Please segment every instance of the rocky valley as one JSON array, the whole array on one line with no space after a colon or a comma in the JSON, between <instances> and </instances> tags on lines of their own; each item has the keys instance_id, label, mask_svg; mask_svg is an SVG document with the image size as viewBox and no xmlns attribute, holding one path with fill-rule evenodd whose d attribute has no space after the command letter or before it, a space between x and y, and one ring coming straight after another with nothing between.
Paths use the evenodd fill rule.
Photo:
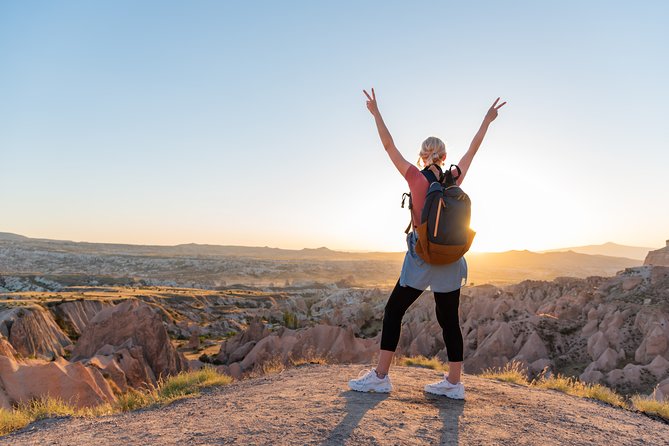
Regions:
<instances>
[{"instance_id":1,"label":"rocky valley","mask_svg":"<svg viewBox=\"0 0 669 446\"><path fill-rule=\"evenodd\" d=\"M38 241L27 247L14 240L0 248L0 407L6 408L44 395L57 396L85 408L114 400L125 391L154 387L160 378L209 365L235 378L258 374L267 364L322 358L331 363L370 363L377 354L384 307L392 286L389 275L381 276L385 262L395 262L378 253L377 258L359 259L353 254L303 251L300 258L254 258L262 254L217 256L198 259L192 251L184 257L168 252L158 256L148 248L124 257L121 246L102 246L100 255L80 252L91 247L45 247ZM652 394L661 400L669 396L669 266L646 265L623 268L616 274L520 281L514 284L466 285L461 294L460 317L465 346L465 371L470 374L516 362L530 376L561 374L612 387L623 394ZM404 319L398 353L405 356L447 357L429 290L410 308ZM220 277L244 278L241 272L274 277L272 283L230 283ZM361 285L365 275L380 278ZM292 272L288 277L277 274L283 267Z\"/></svg>"}]
</instances>

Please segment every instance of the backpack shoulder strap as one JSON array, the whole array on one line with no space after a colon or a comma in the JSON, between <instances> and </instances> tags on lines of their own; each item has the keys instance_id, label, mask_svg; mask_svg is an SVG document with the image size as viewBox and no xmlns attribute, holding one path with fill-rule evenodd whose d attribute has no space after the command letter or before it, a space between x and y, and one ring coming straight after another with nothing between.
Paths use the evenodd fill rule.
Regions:
<instances>
[{"instance_id":1,"label":"backpack shoulder strap","mask_svg":"<svg viewBox=\"0 0 669 446\"><path fill-rule=\"evenodd\" d=\"M434 164L425 167L421 172L423 174L430 184L436 182L442 183L444 178L444 173L441 168L438 164ZM438 169L439 175L438 179L432 170L429 169L434 166Z\"/></svg>"},{"instance_id":2,"label":"backpack shoulder strap","mask_svg":"<svg viewBox=\"0 0 669 446\"><path fill-rule=\"evenodd\" d=\"M443 179L444 177L444 179L443 183L447 186L451 186L455 185L457 180L460 178L461 174L461 170L458 165L452 164L450 166L444 174ZM457 172L457 176L454 176L453 171L454 167Z\"/></svg>"},{"instance_id":3,"label":"backpack shoulder strap","mask_svg":"<svg viewBox=\"0 0 669 446\"><path fill-rule=\"evenodd\" d=\"M410 191L409 193L403 193L401 207L404 208L405 204L405 199L408 198L408 208L410 212L410 220L408 225L404 232L408 234L412 226L413 222L413 215L412 210L413 206L412 199Z\"/></svg>"}]
</instances>

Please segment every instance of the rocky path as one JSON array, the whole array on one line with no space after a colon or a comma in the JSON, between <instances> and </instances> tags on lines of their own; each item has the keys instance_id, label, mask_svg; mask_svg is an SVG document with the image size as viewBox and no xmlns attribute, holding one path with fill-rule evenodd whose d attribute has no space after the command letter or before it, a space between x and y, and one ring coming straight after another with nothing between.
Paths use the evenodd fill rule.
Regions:
<instances>
[{"instance_id":1,"label":"rocky path","mask_svg":"<svg viewBox=\"0 0 669 446\"><path fill-rule=\"evenodd\" d=\"M396 366L391 375L396 389L391 395L358 393L347 390L346 382L362 369L356 365L312 365L288 370L279 374L236 383L224 388L208 391L202 397L180 401L167 407L93 419L74 419L44 420L0 440L0 444L19 445L200 445L232 444L247 445L401 445L428 444L483 445L669 445L669 425L638 414L556 392L527 388L466 375L464 380L467 391L466 401L456 401L425 394L422 389L425 383L439 379L439 373L430 370Z\"/></svg>"}]
</instances>

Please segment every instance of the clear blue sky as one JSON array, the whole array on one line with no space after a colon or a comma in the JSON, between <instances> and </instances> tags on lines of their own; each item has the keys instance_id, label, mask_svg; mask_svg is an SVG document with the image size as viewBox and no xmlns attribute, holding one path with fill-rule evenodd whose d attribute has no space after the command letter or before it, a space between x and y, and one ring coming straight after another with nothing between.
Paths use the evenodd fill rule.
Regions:
<instances>
[{"instance_id":1,"label":"clear blue sky","mask_svg":"<svg viewBox=\"0 0 669 446\"><path fill-rule=\"evenodd\" d=\"M0 2L0 230L32 236L76 240L168 244L187 242L371 250L401 250L408 212L398 207L405 183L386 158L360 90L374 85L382 112L400 150L414 162L421 141L431 134L445 139L453 163L464 153L490 103L499 95L508 101L490 130L463 186L474 202L473 228L479 231L474 250L537 249L611 241L644 246L662 246L669 235L669 124L668 3L664 2L563 1L559 2L408 2L18 1Z\"/></svg>"}]
</instances>

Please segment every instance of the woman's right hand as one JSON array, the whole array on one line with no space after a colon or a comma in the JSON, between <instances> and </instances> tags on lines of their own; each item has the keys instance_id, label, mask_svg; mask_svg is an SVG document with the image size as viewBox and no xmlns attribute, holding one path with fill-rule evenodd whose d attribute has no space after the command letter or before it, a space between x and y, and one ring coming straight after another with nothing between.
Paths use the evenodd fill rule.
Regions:
<instances>
[{"instance_id":1,"label":"woman's right hand","mask_svg":"<svg viewBox=\"0 0 669 446\"><path fill-rule=\"evenodd\" d=\"M379 112L376 100L374 88L371 89L372 95L372 96L369 95L366 90L363 90L363 92L369 100L366 103L366 105L371 114L375 117L379 115Z\"/></svg>"}]
</instances>

